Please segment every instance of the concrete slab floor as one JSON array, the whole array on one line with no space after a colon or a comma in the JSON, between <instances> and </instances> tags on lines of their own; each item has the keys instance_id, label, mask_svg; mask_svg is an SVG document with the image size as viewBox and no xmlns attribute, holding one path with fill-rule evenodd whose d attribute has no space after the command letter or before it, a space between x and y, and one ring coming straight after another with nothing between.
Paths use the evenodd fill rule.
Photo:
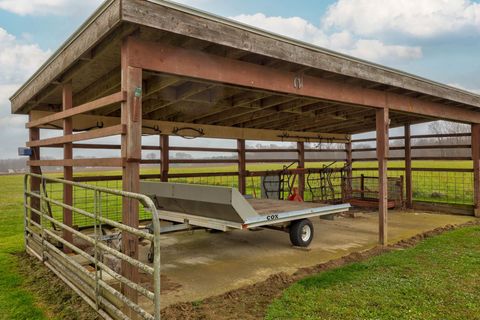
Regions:
<instances>
[{"instance_id":1,"label":"concrete slab floor","mask_svg":"<svg viewBox=\"0 0 480 320\"><path fill-rule=\"evenodd\" d=\"M338 258L355 251L363 251L376 246L378 237L378 218L376 213L358 213L355 218L338 217L333 221L314 219L315 236L308 250L304 250L292 248L287 233L272 230L250 231L236 231L225 233L208 233L202 230L166 235L161 237L161 266L162 278L168 279L169 286L162 294L162 307L178 302L195 301L265 280L271 275L281 272L292 274L299 268L312 266ZM411 237L417 234L450 224L460 224L476 219L472 217L418 212L390 211L388 219L388 235L389 243L394 243ZM144 250L141 254L146 254Z\"/></svg>"}]
</instances>

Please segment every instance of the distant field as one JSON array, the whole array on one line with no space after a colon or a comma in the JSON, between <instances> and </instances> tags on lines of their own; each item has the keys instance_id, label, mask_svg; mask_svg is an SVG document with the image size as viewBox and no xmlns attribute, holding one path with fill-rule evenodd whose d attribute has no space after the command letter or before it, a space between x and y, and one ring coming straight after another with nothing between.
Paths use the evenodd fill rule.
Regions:
<instances>
[{"instance_id":1,"label":"distant field","mask_svg":"<svg viewBox=\"0 0 480 320\"><path fill-rule=\"evenodd\" d=\"M451 204L473 205L473 172L447 172L413 171L413 195L415 201L437 202ZM224 176L176 178L169 179L173 182L212 185L234 187L238 187L238 179L236 175ZM170 173L194 173L223 172L237 172L237 165L226 165L222 166L176 166L171 168ZM444 168L468 169L472 168L472 161L415 161L413 164L414 168ZM109 196L102 201L102 211L105 216L114 219L120 219L121 201L119 197ZM74 192L74 206L93 212L93 193L82 189ZM361 168L365 170L355 170L353 174L356 178L362 174L368 177L377 177L376 162L354 162L354 168ZM261 193L261 179L257 177L247 177L247 193L258 198ZM92 171L76 172L75 176L121 176L121 170L111 170L107 171ZM318 182L314 175L306 187L305 200L310 200L314 197L318 198ZM50 197L61 201L63 194L61 184L48 184L47 190ZM263 171L283 168L283 164L269 164L248 165L247 170L254 171ZM89 184L121 190L122 180L111 181L89 182ZM89 219L77 214L74 218L74 224L79 226L90 225ZM141 169L141 174L159 174L159 167L145 167ZM331 179L336 194L341 195L340 180L338 176ZM390 161L389 168L402 168L405 164L401 161ZM400 170L390 170L388 176L393 177L403 176L404 172ZM60 217L62 213L62 208L53 206L52 211L54 216ZM371 190L377 190L376 180L368 179L374 184L366 186ZM326 163L307 163L308 167L322 167ZM21 176L9 176L9 179L17 179L17 183L22 183ZM141 211L141 218L150 218L148 213ZM49 176L61 177L61 173L53 173ZM338 162L333 166L343 166L343 162Z\"/></svg>"}]
</instances>

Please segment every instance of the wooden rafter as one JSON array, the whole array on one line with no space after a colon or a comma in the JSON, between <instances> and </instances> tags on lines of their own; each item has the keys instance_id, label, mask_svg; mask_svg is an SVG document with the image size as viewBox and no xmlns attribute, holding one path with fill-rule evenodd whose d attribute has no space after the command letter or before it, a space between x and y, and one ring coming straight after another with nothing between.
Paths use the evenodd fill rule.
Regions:
<instances>
[{"instance_id":1,"label":"wooden rafter","mask_svg":"<svg viewBox=\"0 0 480 320\"><path fill-rule=\"evenodd\" d=\"M268 95L264 93L250 92L242 92L221 101L210 107L208 112L198 115L189 117L185 117L182 121L187 122L193 122L204 123L209 124L217 122L224 112L247 105L254 104L267 96Z\"/></svg>"},{"instance_id":2,"label":"wooden rafter","mask_svg":"<svg viewBox=\"0 0 480 320\"><path fill-rule=\"evenodd\" d=\"M259 100L257 104L249 107L240 108L236 108L230 112L218 117L214 124L220 124L229 126L234 125L238 123L235 117L241 116L248 115L253 112L257 112L272 108L274 108L279 105L296 100L296 97L280 96L272 96Z\"/></svg>"},{"instance_id":3,"label":"wooden rafter","mask_svg":"<svg viewBox=\"0 0 480 320\"><path fill-rule=\"evenodd\" d=\"M342 134L324 134L320 132L305 132L285 130L273 130L231 127L212 125L198 124L152 120L147 120L143 119L143 134L159 134L150 128L158 127L162 132L162 134L171 135L175 135L179 128L193 128L203 131L202 137L211 138L239 139L252 140L279 141L301 141L310 140L313 142L320 139L324 141L330 140L333 141L344 142L350 138L346 135ZM113 117L89 115L78 115L72 118L74 129L93 126L100 121L106 126L114 126L120 123L120 117ZM44 111L32 111L31 116L33 120L53 114L52 113ZM52 124L61 126L60 122L55 122ZM46 125L45 128L52 128Z\"/></svg>"}]
</instances>

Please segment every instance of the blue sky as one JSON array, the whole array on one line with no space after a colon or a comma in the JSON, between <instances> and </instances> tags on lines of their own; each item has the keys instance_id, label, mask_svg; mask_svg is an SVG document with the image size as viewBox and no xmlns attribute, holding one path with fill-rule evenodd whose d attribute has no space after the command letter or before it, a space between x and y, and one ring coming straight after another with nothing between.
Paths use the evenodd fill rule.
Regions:
<instances>
[{"instance_id":1,"label":"blue sky","mask_svg":"<svg viewBox=\"0 0 480 320\"><path fill-rule=\"evenodd\" d=\"M480 5L478 1L460 0L296 0L182 0L183 3L207 11L334 50L355 56L475 92L480 92ZM95 9L102 1L96 0L0 0L0 135L4 142L0 149L0 158L11 158L16 156L16 147L23 145L27 137L27 133L23 126L26 118L19 116L11 116L8 98L38 67L43 61L65 41L68 37Z\"/></svg>"}]
</instances>

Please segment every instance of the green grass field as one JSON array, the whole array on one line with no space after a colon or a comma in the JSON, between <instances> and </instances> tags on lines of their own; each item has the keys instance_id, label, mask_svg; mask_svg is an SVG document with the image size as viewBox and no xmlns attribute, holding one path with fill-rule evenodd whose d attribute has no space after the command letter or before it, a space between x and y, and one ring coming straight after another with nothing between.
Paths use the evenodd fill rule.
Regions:
<instances>
[{"instance_id":1,"label":"green grass field","mask_svg":"<svg viewBox=\"0 0 480 320\"><path fill-rule=\"evenodd\" d=\"M48 303L41 299L35 291L25 284L26 278L19 273L19 264L26 262L18 254L24 251L23 238L23 213L22 204L23 176L17 175L0 176L0 319L39 319L52 318L49 309ZM442 173L438 175L420 176L414 177L414 185L416 185L416 197L432 199L431 195L435 192L446 195L445 199L436 198L432 200L457 203L469 203L472 192L472 182L470 178L451 173ZM235 166L194 168L190 167L174 167L170 172L224 172L237 171ZM467 161L461 162L440 162L415 162L414 167L432 167L449 168L453 165L457 168L472 168L472 163ZM201 183L236 186L237 182L236 177L232 177L223 180L195 179L176 179L180 182ZM259 170L278 169L283 166L279 164L266 164L262 165L249 166L248 170ZM92 172L78 173L78 175L119 175L120 171L106 171L102 172ZM249 193L255 190L259 193L259 182L250 182ZM120 182L109 183L103 182L99 185L117 188L121 187ZM77 200L86 204L92 199L88 194L83 197L79 195ZM61 189L58 185L49 190L57 196L61 198ZM366 167L375 169L375 163L357 163L357 167ZM145 168L141 173L159 173L157 168ZM114 205L110 203L107 207L114 211L118 210L119 206L118 200ZM404 163L398 162L391 162L390 167L402 167ZM429 254L436 255L437 251L432 249ZM374 174L375 170L367 172L366 174ZM272 315L275 311L275 305L271 309ZM308 164L312 166L321 166L321 164ZM59 176L59 174L50 174L54 176ZM375 286L369 289L374 290Z\"/></svg>"},{"instance_id":2,"label":"green grass field","mask_svg":"<svg viewBox=\"0 0 480 320\"><path fill-rule=\"evenodd\" d=\"M42 310L36 305L34 297L28 289L23 287L23 278L18 272L18 267L19 259L17 254L23 251L23 224L22 220L23 212L22 208L23 196L23 180L21 176L0 176L0 319L44 319Z\"/></svg>"},{"instance_id":3,"label":"green grass field","mask_svg":"<svg viewBox=\"0 0 480 320\"><path fill-rule=\"evenodd\" d=\"M439 319L480 319L480 304L478 300L480 289L480 227L476 226L448 232L422 242L414 248L387 253L364 262L351 264L344 267L325 272L302 280L288 288L283 295L269 306L266 319L383 319L387 320L406 319L430 320Z\"/></svg>"},{"instance_id":4,"label":"green grass field","mask_svg":"<svg viewBox=\"0 0 480 320\"><path fill-rule=\"evenodd\" d=\"M421 201L468 205L473 204L473 172L440 172L414 171L413 175L414 193L413 191L414 200ZM195 177L182 178L170 178L171 182L212 185L234 187L238 187L238 179L236 175L230 176ZM108 218L120 220L121 197L107 196L102 200L102 214ZM416 168L449 168L453 165L458 169L469 169L472 165L471 161L458 161L453 163L448 161L419 161L414 163ZM171 167L171 174L179 173L196 172L200 173L213 172L234 172L238 169L233 165L228 166L208 167ZM75 191L74 206L93 213L93 193L77 188ZM261 194L261 177L247 177L247 193L258 198ZM356 163L355 167L364 169L353 173L354 177L359 177L362 173L366 176L377 176L376 163ZM263 171L282 168L283 164L251 164L247 169L251 171ZM62 184L49 184L48 190L49 196L57 200L62 201ZM319 188L309 192L309 186L318 187L318 181L312 180L311 184L307 183L305 195L305 200L319 199ZM121 181L103 181L99 182L88 182L94 185L116 189L121 189ZM74 224L78 226L92 225L92 220L78 214L74 214ZM336 196L339 200L342 194L340 178L337 174L332 180ZM142 170L142 174L158 174L158 169L153 167L147 167ZM377 190L376 180L368 179L365 186L371 190ZM404 171L392 170L388 172L390 177L398 177L404 175ZM53 206L52 212L55 217L61 217L62 208ZM391 161L390 168L401 168L405 165L400 161ZM100 175L120 175L120 171L103 171ZM148 213L141 211L141 218L146 219L150 218ZM312 167L322 167L323 163L308 163ZM98 175L98 172L85 172L80 175ZM342 162L334 165L341 166ZM356 180L357 186L360 180Z\"/></svg>"}]
</instances>

